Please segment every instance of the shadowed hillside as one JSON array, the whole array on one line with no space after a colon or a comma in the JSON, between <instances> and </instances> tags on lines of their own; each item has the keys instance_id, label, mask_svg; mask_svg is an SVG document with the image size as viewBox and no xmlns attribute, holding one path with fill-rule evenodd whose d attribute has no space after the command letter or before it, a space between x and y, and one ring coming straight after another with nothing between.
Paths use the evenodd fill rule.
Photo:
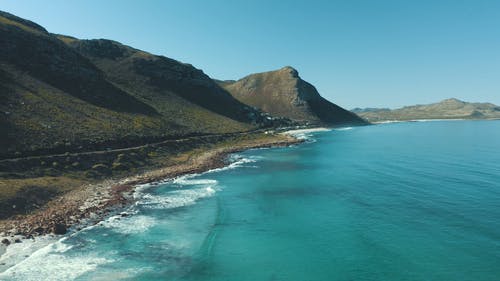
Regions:
<instances>
[{"instance_id":1,"label":"shadowed hillside","mask_svg":"<svg viewBox=\"0 0 500 281\"><path fill-rule=\"evenodd\" d=\"M114 41L101 39L97 40L80 40L59 36L64 41L80 53L88 58L105 73L110 80L140 97L162 96L167 97L174 95L195 104L224 116L243 122L257 122L253 119L258 115L256 111L236 100L202 71L189 64L185 64L163 56L157 56L126 46Z\"/></svg>"},{"instance_id":2,"label":"shadowed hillside","mask_svg":"<svg viewBox=\"0 0 500 281\"><path fill-rule=\"evenodd\" d=\"M33 23L25 25L30 22L5 13L0 13L0 60L2 64L2 70L16 77L15 70L23 71L23 75L29 76L39 81L93 105L117 111L151 115L156 113L154 109L119 89L106 80L102 72L93 65L89 60L67 47L61 41L47 33L44 29Z\"/></svg>"},{"instance_id":3,"label":"shadowed hillside","mask_svg":"<svg viewBox=\"0 0 500 281\"><path fill-rule=\"evenodd\" d=\"M340 125L359 125L366 124L366 122L354 114L332 103L320 96L314 86L300 78L297 71L291 67L285 67L280 70L253 74L236 81L220 81L219 84L229 91L233 96L242 102L260 109L272 115L286 117L298 122L305 124Z\"/></svg>"}]
</instances>

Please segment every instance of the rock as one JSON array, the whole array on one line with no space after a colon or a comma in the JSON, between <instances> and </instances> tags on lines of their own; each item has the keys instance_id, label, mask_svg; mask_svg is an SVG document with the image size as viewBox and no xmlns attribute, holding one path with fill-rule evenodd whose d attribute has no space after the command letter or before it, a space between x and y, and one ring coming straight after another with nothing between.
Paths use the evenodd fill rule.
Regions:
<instances>
[{"instance_id":1,"label":"rock","mask_svg":"<svg viewBox=\"0 0 500 281\"><path fill-rule=\"evenodd\" d=\"M44 229L42 227L38 226L36 227L34 227L31 231L30 229L29 233L36 233L40 234L44 233Z\"/></svg>"},{"instance_id":2,"label":"rock","mask_svg":"<svg viewBox=\"0 0 500 281\"><path fill-rule=\"evenodd\" d=\"M10 240L9 240L5 238L6 239L4 239L0 242L5 245L10 245Z\"/></svg>"},{"instance_id":3,"label":"rock","mask_svg":"<svg viewBox=\"0 0 500 281\"><path fill-rule=\"evenodd\" d=\"M22 241L18 238L13 241L16 243L21 243Z\"/></svg>"},{"instance_id":4,"label":"rock","mask_svg":"<svg viewBox=\"0 0 500 281\"><path fill-rule=\"evenodd\" d=\"M65 234L67 232L67 228L65 224L61 223L55 223L52 228L51 231L53 234L60 235Z\"/></svg>"}]
</instances>

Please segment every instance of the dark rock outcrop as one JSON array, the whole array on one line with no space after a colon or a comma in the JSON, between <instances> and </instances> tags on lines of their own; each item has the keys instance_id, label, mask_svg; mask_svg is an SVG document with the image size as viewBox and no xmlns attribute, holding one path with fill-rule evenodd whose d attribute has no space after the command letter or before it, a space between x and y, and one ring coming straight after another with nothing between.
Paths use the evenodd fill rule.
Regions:
<instances>
[{"instance_id":1,"label":"dark rock outcrop","mask_svg":"<svg viewBox=\"0 0 500 281\"><path fill-rule=\"evenodd\" d=\"M53 234L60 235L65 234L67 232L67 228L65 224L63 223L54 223L54 225L52 227L51 231Z\"/></svg>"}]
</instances>

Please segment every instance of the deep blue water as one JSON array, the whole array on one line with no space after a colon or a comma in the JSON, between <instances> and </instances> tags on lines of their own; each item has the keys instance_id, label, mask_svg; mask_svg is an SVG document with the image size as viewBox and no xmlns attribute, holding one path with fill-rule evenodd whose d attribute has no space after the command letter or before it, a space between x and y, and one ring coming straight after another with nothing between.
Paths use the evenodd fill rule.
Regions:
<instances>
[{"instance_id":1,"label":"deep blue water","mask_svg":"<svg viewBox=\"0 0 500 281\"><path fill-rule=\"evenodd\" d=\"M115 217L49 245L0 275L2 280L177 280L298 280L500 280L500 121L439 121L389 124L310 134L313 142L289 148L254 150L232 156L235 163L229 168L167 182L155 187L141 187L137 195L139 203L126 210L132 215L120 218Z\"/></svg>"}]
</instances>

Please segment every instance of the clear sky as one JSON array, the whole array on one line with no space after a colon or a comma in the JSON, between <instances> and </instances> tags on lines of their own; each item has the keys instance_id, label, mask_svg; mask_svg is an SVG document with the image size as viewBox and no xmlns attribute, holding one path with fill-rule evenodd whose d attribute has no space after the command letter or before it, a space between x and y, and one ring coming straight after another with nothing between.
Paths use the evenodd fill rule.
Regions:
<instances>
[{"instance_id":1,"label":"clear sky","mask_svg":"<svg viewBox=\"0 0 500 281\"><path fill-rule=\"evenodd\" d=\"M396 107L413 104L433 102L452 97L470 101L487 101L500 104L500 0L355 0L305 1L265 0L261 1L199 0L160 1L90 0L80 1L52 0L48 1L0 0L0 9L39 23L51 32L70 35L80 38L104 38L116 40L133 47L193 64L215 79L238 79L250 73L274 70L290 64L298 70L302 78L314 84L323 96L344 107Z\"/></svg>"}]
</instances>

